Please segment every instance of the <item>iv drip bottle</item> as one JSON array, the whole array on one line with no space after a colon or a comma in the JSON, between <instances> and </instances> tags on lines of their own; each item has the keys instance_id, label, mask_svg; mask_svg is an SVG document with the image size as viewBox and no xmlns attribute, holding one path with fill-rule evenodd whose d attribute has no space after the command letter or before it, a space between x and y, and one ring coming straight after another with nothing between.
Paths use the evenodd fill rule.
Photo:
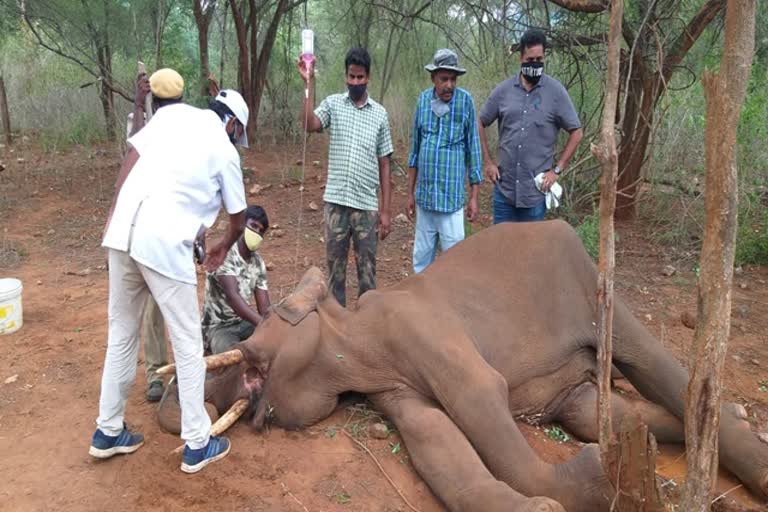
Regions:
<instances>
[{"instance_id":1,"label":"iv drip bottle","mask_svg":"<svg viewBox=\"0 0 768 512\"><path fill-rule=\"evenodd\" d=\"M304 29L301 33L302 44L301 57L302 61L304 61L308 68L314 61L314 32L310 29Z\"/></svg>"}]
</instances>

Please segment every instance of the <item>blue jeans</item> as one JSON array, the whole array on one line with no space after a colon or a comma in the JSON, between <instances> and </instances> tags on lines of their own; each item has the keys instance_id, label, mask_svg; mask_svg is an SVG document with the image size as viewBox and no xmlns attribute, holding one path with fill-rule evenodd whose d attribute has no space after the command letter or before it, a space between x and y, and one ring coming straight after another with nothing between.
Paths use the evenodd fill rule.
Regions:
<instances>
[{"instance_id":1,"label":"blue jeans","mask_svg":"<svg viewBox=\"0 0 768 512\"><path fill-rule=\"evenodd\" d=\"M494 187L493 200L493 223L496 224L504 222L523 222L540 221L544 219L546 212L546 205L543 200L539 205L530 208L516 207L510 204L504 195L499 191L498 187Z\"/></svg>"},{"instance_id":2,"label":"blue jeans","mask_svg":"<svg viewBox=\"0 0 768 512\"><path fill-rule=\"evenodd\" d=\"M464 227L464 208L452 213L444 213L425 210L416 205L416 219L415 236L413 252L413 264L415 273L420 273L430 265L435 259L439 242L441 251L445 252L457 243L463 240L465 236Z\"/></svg>"}]
</instances>

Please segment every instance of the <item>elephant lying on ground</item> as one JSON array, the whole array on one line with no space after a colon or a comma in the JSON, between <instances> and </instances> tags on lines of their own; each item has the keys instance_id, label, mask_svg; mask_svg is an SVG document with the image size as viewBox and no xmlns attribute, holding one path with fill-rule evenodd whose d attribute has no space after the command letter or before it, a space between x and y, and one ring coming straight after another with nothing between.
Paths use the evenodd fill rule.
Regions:
<instances>
[{"instance_id":1,"label":"elephant lying on ground","mask_svg":"<svg viewBox=\"0 0 768 512\"><path fill-rule=\"evenodd\" d=\"M556 466L542 461L524 439L513 418L520 416L539 416L543 422L556 421L585 441L597 440L596 415L596 268L573 229L561 221L525 224L504 224L483 230L445 253L428 269L389 288L365 293L356 311L344 309L329 295L321 271L310 268L296 289L253 334L233 351L208 357L207 364L213 374L206 384L206 398L221 414L240 399L248 400L252 424L259 429L268 421L291 430L311 425L331 415L343 391L363 392L394 423L405 441L415 468L450 510L607 512L613 492L602 471L596 445L587 445L574 460ZM613 363L648 401L613 395L614 425L629 411L638 412L660 442L683 442L682 423L687 372L635 318L623 302L615 300ZM720 461L754 492L764 496L768 488L768 448L751 433L742 407L724 405L720 433ZM160 420L179 414L170 400L160 408Z\"/></svg>"}]
</instances>

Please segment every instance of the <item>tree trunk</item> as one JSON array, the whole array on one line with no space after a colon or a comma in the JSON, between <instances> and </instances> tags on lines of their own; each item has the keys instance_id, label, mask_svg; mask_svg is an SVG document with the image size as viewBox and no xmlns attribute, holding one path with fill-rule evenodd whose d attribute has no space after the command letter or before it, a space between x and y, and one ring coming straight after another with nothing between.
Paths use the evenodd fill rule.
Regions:
<instances>
[{"instance_id":1,"label":"tree trunk","mask_svg":"<svg viewBox=\"0 0 768 512\"><path fill-rule=\"evenodd\" d=\"M235 0L229 0L230 7L233 14L233 19L235 27L238 46L238 87L243 96L246 103L250 105L248 101L250 93L250 79L248 53L247 31L242 13L238 7Z\"/></svg>"},{"instance_id":2,"label":"tree trunk","mask_svg":"<svg viewBox=\"0 0 768 512\"><path fill-rule=\"evenodd\" d=\"M208 78L210 74L209 51L208 39L210 24L215 8L215 4L209 6L205 13L202 8L201 0L193 0L193 11L196 24L198 31L198 37L200 60L200 65L201 93L204 98L208 95Z\"/></svg>"},{"instance_id":3,"label":"tree trunk","mask_svg":"<svg viewBox=\"0 0 768 512\"><path fill-rule=\"evenodd\" d=\"M0 75L0 114L2 117L2 123L5 143L6 147L10 147L12 142L11 137L11 128L9 111L3 75Z\"/></svg>"},{"instance_id":4,"label":"tree trunk","mask_svg":"<svg viewBox=\"0 0 768 512\"><path fill-rule=\"evenodd\" d=\"M225 3L222 7L223 9L221 29L221 44L219 70L219 74L218 78L220 86L223 88L224 86L224 64L226 57L226 38L227 16L227 4Z\"/></svg>"},{"instance_id":5,"label":"tree trunk","mask_svg":"<svg viewBox=\"0 0 768 512\"><path fill-rule=\"evenodd\" d=\"M610 510L621 512L662 512L666 511L656 479L656 462L657 444L655 439L648 429L647 425L643 424L638 416L629 413L623 420L617 440L612 443L611 449L607 455L608 464L605 468L607 473L615 488L619 489Z\"/></svg>"},{"instance_id":6,"label":"tree trunk","mask_svg":"<svg viewBox=\"0 0 768 512\"><path fill-rule=\"evenodd\" d=\"M636 58L632 64L632 68L628 91L626 93L626 105L622 125L622 138L618 159L620 172L618 176L618 192L616 210L616 219L630 219L634 217L637 198L638 186L642 178L642 169L645 159L652 128L655 108L662 91L658 75L650 71L642 59Z\"/></svg>"},{"instance_id":7,"label":"tree trunk","mask_svg":"<svg viewBox=\"0 0 768 512\"><path fill-rule=\"evenodd\" d=\"M254 0L248 0L249 7L248 24L245 23L245 14L237 6L234 0L229 0L237 36L239 56L238 63L238 77L239 85L245 101L249 108L249 120L247 130L249 140L255 140L260 105L265 86L271 54L277 36L279 25L286 12L302 2L290 4L288 0L278 0L275 10L263 39L261 49L258 48L258 37L259 13Z\"/></svg>"},{"instance_id":8,"label":"tree trunk","mask_svg":"<svg viewBox=\"0 0 768 512\"><path fill-rule=\"evenodd\" d=\"M627 89L624 93L626 106L622 126L622 139L619 151L619 170L617 203L615 217L619 219L631 219L635 216L638 197L638 186L642 179L642 170L651 138L656 107L675 71L706 27L719 15L725 0L707 0L677 36L669 39L672 43L660 43L653 27L659 23L655 10L657 2L643 2L639 5L641 18L646 21L641 25L631 27L625 24L625 41L629 47L635 47L631 62L626 63L626 71L631 65L631 75ZM560 5L572 10L586 10L583 6L596 7L598 3L591 0L552 0Z\"/></svg>"},{"instance_id":9,"label":"tree trunk","mask_svg":"<svg viewBox=\"0 0 768 512\"><path fill-rule=\"evenodd\" d=\"M724 45L719 73L705 73L703 80L707 111L707 122L705 134L706 190L705 207L706 211L705 232L700 261L701 275L699 279L698 318L690 360L691 372L685 414L685 429L688 471L681 509L687 512L704 512L709 510L718 468L718 438L723 371L730 326L731 296L737 220L737 173L735 155L737 127L750 73L755 41L755 0L727 0Z\"/></svg>"},{"instance_id":10,"label":"tree trunk","mask_svg":"<svg viewBox=\"0 0 768 512\"><path fill-rule=\"evenodd\" d=\"M251 110L251 120L249 120L249 128L255 136L260 105L263 95L268 74L268 69L270 60L278 32L278 29L283 17L288 10L288 0L279 0L276 7L275 12L265 35L259 55L256 74L253 83L253 106ZM252 51L256 51L255 47Z\"/></svg>"},{"instance_id":11,"label":"tree trunk","mask_svg":"<svg viewBox=\"0 0 768 512\"><path fill-rule=\"evenodd\" d=\"M590 148L602 168L601 193L599 210L600 222L599 267L597 300L598 316L598 357L597 376L599 391L598 409L599 441L602 462L605 472L609 471L609 458L610 446L614 439L612 430L610 401L611 394L613 293L615 261L614 230L613 216L616 200L616 184L618 169L614 119L619 87L619 57L623 4L623 0L611 0L609 27L607 77L599 143ZM616 489L617 482L613 482Z\"/></svg>"},{"instance_id":12,"label":"tree trunk","mask_svg":"<svg viewBox=\"0 0 768 512\"><path fill-rule=\"evenodd\" d=\"M108 140L114 141L116 136L115 128L117 123L114 108L114 103L113 92L108 83L111 79L111 50L106 39L99 42L99 46L97 50L97 63L101 76L105 78L100 81L99 90L99 95L102 105L105 121L106 132Z\"/></svg>"},{"instance_id":13,"label":"tree trunk","mask_svg":"<svg viewBox=\"0 0 768 512\"><path fill-rule=\"evenodd\" d=\"M155 50L155 68L160 69L163 67L162 62L162 40L164 31L165 19L165 4L164 0L158 0L157 13L156 28L155 41L156 45Z\"/></svg>"}]
</instances>

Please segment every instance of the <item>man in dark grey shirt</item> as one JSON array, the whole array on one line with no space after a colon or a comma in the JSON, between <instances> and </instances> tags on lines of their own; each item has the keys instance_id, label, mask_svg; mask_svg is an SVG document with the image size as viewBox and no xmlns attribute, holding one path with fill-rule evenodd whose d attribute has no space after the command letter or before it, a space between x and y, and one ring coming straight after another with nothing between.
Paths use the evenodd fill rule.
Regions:
<instances>
[{"instance_id":1,"label":"man in dark grey shirt","mask_svg":"<svg viewBox=\"0 0 768 512\"><path fill-rule=\"evenodd\" d=\"M496 87L480 111L479 132L487 176L494 184L494 224L501 222L516 222L542 220L546 212L545 193L558 178L569 162L583 136L580 122L567 91L559 81L543 73L546 39L544 33L538 30L527 30L520 42L521 70L519 74L504 81ZM497 120L499 124L499 147L500 159L497 167L489 153L485 128ZM554 152L558 132L561 128L570 134L564 149L555 165ZM537 189L533 178L543 172L542 191Z\"/></svg>"}]
</instances>

